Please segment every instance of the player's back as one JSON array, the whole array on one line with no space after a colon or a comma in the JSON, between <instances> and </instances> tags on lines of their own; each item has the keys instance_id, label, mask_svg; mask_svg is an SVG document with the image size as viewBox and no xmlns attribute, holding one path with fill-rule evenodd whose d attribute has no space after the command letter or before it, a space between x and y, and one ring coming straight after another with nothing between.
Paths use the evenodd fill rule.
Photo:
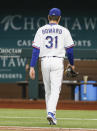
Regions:
<instances>
[{"instance_id":1,"label":"player's back","mask_svg":"<svg viewBox=\"0 0 97 131\"><path fill-rule=\"evenodd\" d=\"M65 42L65 36L67 29L62 26L61 26L57 24L51 23L53 24L48 24L40 28L39 31L41 35L40 34L41 39L40 50L40 57L48 56L52 56L65 57L65 48L64 50Z\"/></svg>"}]
</instances>

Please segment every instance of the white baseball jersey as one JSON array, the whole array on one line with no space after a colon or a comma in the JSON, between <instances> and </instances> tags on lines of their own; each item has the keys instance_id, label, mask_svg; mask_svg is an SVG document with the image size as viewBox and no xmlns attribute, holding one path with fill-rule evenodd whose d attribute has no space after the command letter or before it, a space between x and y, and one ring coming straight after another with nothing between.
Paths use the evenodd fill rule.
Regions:
<instances>
[{"instance_id":1,"label":"white baseball jersey","mask_svg":"<svg viewBox=\"0 0 97 131\"><path fill-rule=\"evenodd\" d=\"M33 45L32 46L37 48L40 49L40 53L39 57L50 56L65 57L65 48L68 48L74 46L74 43L70 34L69 30L65 28L64 27L57 24L47 24L39 28L35 36Z\"/></svg>"}]
</instances>

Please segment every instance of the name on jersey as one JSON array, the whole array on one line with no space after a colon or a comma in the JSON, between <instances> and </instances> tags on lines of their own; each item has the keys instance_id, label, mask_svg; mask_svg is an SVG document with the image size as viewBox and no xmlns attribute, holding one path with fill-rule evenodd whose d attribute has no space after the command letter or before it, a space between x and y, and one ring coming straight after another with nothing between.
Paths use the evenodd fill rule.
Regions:
<instances>
[{"instance_id":1,"label":"name on jersey","mask_svg":"<svg viewBox=\"0 0 97 131\"><path fill-rule=\"evenodd\" d=\"M42 30L42 34L53 33L63 34L62 33L62 29L54 28L50 28L48 29L44 29Z\"/></svg>"}]
</instances>

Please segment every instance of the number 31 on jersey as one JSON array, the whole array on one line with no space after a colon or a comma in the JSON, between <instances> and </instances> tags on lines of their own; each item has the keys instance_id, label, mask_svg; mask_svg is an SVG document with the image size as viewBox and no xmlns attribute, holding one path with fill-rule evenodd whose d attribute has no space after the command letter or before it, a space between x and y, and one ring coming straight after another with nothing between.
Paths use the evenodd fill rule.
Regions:
<instances>
[{"instance_id":1,"label":"number 31 on jersey","mask_svg":"<svg viewBox=\"0 0 97 131\"><path fill-rule=\"evenodd\" d=\"M46 40L48 40L48 44L44 45L48 48L57 48L58 44L58 36L52 37L53 36L48 36L47 35Z\"/></svg>"}]
</instances>

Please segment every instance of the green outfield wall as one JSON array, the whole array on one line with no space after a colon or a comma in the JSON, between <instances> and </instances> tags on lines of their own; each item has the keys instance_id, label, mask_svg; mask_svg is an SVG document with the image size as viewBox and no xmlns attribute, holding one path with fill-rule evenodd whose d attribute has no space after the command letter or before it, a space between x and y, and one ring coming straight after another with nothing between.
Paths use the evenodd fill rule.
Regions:
<instances>
[{"instance_id":1,"label":"green outfield wall","mask_svg":"<svg viewBox=\"0 0 97 131\"><path fill-rule=\"evenodd\" d=\"M30 12L20 11L12 10L14 11L9 10L7 11L1 11L0 14L0 82L4 83L9 82L11 82L24 81L26 77L25 68L25 66L27 62L31 57L32 51L32 42L37 29L43 25L48 23L47 16L47 12ZM63 11L62 16L60 23L62 25L70 30L72 36L75 43L74 52L75 58L82 59L96 59L97 57L97 13L95 12L73 12ZM37 85L37 83L38 79L32 82ZM38 73L36 73L36 77L38 78ZM37 71L37 67L36 65L36 69Z\"/></svg>"}]
</instances>

